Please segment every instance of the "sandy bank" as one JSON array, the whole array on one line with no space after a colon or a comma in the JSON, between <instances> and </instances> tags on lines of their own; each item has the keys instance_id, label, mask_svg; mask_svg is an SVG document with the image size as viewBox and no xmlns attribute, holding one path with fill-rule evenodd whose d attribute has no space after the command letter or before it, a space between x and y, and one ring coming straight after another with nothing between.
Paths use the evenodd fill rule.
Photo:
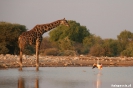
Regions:
<instances>
[{"instance_id":1,"label":"sandy bank","mask_svg":"<svg viewBox=\"0 0 133 88\"><path fill-rule=\"evenodd\" d=\"M103 68L105 66L133 66L133 57L96 57L90 56L92 57L84 56L40 56L39 59L39 63L40 67L67 67L65 66L70 67L71 67L75 66L73 67L84 66L92 66L93 63L97 63L97 59L99 59L99 62L103 64ZM18 65L19 60L19 56L15 55L9 55L11 54L3 55L1 53L0 58L0 68L12 68L19 67L19 63ZM27 55L23 55L23 67L34 67L35 65L36 60L35 55L31 56Z\"/></svg>"}]
</instances>

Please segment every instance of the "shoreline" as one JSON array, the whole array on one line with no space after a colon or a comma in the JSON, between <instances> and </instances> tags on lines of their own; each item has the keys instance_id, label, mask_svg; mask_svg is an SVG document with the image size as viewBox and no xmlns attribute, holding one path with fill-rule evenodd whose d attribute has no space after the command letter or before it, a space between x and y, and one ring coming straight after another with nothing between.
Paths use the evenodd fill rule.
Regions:
<instances>
[{"instance_id":1,"label":"shoreline","mask_svg":"<svg viewBox=\"0 0 133 88\"><path fill-rule=\"evenodd\" d=\"M92 67L93 64L98 62L97 61L99 58L99 64L100 62L103 66L104 67L124 67L133 66L133 57L102 57L86 56L39 56L39 67ZM5 55L0 55L0 68L18 68L19 66L19 56L15 55L12 55L9 54ZM31 55L23 55L23 67L37 67L35 66L36 60L35 55L29 56Z\"/></svg>"}]
</instances>

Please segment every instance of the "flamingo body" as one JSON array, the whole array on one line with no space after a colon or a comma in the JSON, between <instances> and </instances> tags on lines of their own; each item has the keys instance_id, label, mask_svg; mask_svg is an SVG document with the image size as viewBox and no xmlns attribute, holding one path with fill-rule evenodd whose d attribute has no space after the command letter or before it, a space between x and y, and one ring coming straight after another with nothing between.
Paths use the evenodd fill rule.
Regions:
<instances>
[{"instance_id":1,"label":"flamingo body","mask_svg":"<svg viewBox=\"0 0 133 88\"><path fill-rule=\"evenodd\" d=\"M102 69L102 64L93 64L92 70L93 69L96 67L99 69Z\"/></svg>"}]
</instances>

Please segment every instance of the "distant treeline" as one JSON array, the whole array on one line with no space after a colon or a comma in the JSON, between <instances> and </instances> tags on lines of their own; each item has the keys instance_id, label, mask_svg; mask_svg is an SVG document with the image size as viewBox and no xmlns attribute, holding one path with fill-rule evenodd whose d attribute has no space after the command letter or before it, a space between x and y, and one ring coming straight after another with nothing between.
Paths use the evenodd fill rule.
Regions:
<instances>
[{"instance_id":1,"label":"distant treeline","mask_svg":"<svg viewBox=\"0 0 133 88\"><path fill-rule=\"evenodd\" d=\"M84 54L82 55L99 56L107 56L111 57L118 56L125 56L132 57L133 55L133 33L127 30L122 31L118 36L117 34L117 39L102 39L102 38L91 33L89 31L86 27L81 25L75 21L70 20L69 23L70 27L60 26L50 31L48 37L44 37L40 47L40 54L43 55L79 55ZM19 53L18 42L18 38L21 33L27 31L26 26L18 24L13 24L5 22L0 22L0 54L17 54ZM27 54L35 54L35 50L33 47L29 46L25 51L24 53Z\"/></svg>"}]
</instances>

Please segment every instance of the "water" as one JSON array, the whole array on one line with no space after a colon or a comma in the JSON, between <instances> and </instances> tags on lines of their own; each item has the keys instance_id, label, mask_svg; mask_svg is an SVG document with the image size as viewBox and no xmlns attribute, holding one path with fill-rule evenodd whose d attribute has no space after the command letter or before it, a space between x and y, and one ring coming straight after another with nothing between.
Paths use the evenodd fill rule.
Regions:
<instances>
[{"instance_id":1,"label":"water","mask_svg":"<svg viewBox=\"0 0 133 88\"><path fill-rule=\"evenodd\" d=\"M26 68L23 68L23 71L19 71L18 68L9 69L5 70L0 70L0 88L116 88L118 87L113 87L113 85L128 85L128 87L121 87L124 88L133 88L133 68L131 67L105 67L101 70L96 69L98 68L93 69L90 67L40 67L38 73L35 69L35 67L30 67Z\"/></svg>"}]
</instances>

